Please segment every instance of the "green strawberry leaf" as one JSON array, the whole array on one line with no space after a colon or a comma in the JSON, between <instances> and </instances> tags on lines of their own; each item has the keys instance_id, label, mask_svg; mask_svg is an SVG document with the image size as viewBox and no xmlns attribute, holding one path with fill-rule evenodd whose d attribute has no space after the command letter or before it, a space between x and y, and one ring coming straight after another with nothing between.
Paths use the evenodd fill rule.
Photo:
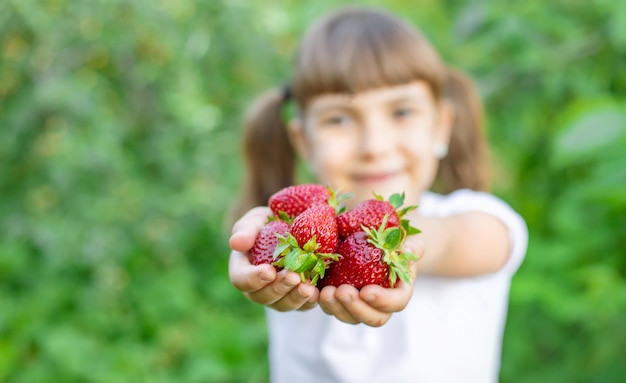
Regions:
<instances>
[{"instance_id":1,"label":"green strawberry leaf","mask_svg":"<svg viewBox=\"0 0 626 383\"><path fill-rule=\"evenodd\" d=\"M336 191L332 188L330 186L326 186L329 192L330 196L327 200L327 204L336 210L336 214L340 214L346 210L342 203L347 200L354 197L354 193L347 193L339 194L340 189L336 190Z\"/></svg>"},{"instance_id":2,"label":"green strawberry leaf","mask_svg":"<svg viewBox=\"0 0 626 383\"><path fill-rule=\"evenodd\" d=\"M305 251L310 253L314 253L316 251L319 246L316 240L316 235L313 235L310 239L302 248Z\"/></svg>"},{"instance_id":3,"label":"green strawberry leaf","mask_svg":"<svg viewBox=\"0 0 626 383\"><path fill-rule=\"evenodd\" d=\"M303 252L299 249L295 249L288 253L285 257L285 269L299 273L310 270L315 264L318 258L312 253Z\"/></svg>"},{"instance_id":4,"label":"green strawberry leaf","mask_svg":"<svg viewBox=\"0 0 626 383\"><path fill-rule=\"evenodd\" d=\"M291 248L291 245L288 243L279 243L275 249L273 255L274 259L277 259L279 256L287 254Z\"/></svg>"},{"instance_id":5,"label":"green strawberry leaf","mask_svg":"<svg viewBox=\"0 0 626 383\"><path fill-rule=\"evenodd\" d=\"M412 275L410 267L410 261L418 260L419 258L416 254L408 252L404 253L399 253L395 251L387 251L382 260L390 266L390 273L389 278L390 282L390 286L394 286L397 281L397 278L408 284L412 284Z\"/></svg>"},{"instance_id":6,"label":"green strawberry leaf","mask_svg":"<svg viewBox=\"0 0 626 383\"><path fill-rule=\"evenodd\" d=\"M311 283L314 287L319 279L323 279L325 275L326 265L326 264L322 258L319 258L316 263L311 273Z\"/></svg>"},{"instance_id":7,"label":"green strawberry leaf","mask_svg":"<svg viewBox=\"0 0 626 383\"><path fill-rule=\"evenodd\" d=\"M298 264L298 257L300 252L299 249L290 249L290 250L283 258L283 264L284 268L293 271L294 268L297 268Z\"/></svg>"},{"instance_id":8,"label":"green strawberry leaf","mask_svg":"<svg viewBox=\"0 0 626 383\"><path fill-rule=\"evenodd\" d=\"M385 249L392 250L396 248L400 243L402 239L402 233L400 229L393 227L385 230L384 235L384 241L383 246Z\"/></svg>"},{"instance_id":9,"label":"green strawberry leaf","mask_svg":"<svg viewBox=\"0 0 626 383\"><path fill-rule=\"evenodd\" d=\"M401 273L397 273L397 276L405 283L410 285L411 284L412 284L411 276L410 272L399 272ZM395 286L395 283L394 284Z\"/></svg>"},{"instance_id":10,"label":"green strawberry leaf","mask_svg":"<svg viewBox=\"0 0 626 383\"><path fill-rule=\"evenodd\" d=\"M289 216L286 212L282 211L280 211L279 214L279 218L284 221L288 223L290 223L293 221L293 217Z\"/></svg>"},{"instance_id":11,"label":"green strawberry leaf","mask_svg":"<svg viewBox=\"0 0 626 383\"><path fill-rule=\"evenodd\" d=\"M313 268L317 261L317 257L314 256L316 255L310 254L304 254L299 257L301 261L301 265L293 271L301 273L307 271L311 270Z\"/></svg>"},{"instance_id":12,"label":"green strawberry leaf","mask_svg":"<svg viewBox=\"0 0 626 383\"><path fill-rule=\"evenodd\" d=\"M392 287L394 287L396 283L397 279L397 275L394 269L392 268L391 267L389 278L391 288Z\"/></svg>"},{"instance_id":13,"label":"green strawberry leaf","mask_svg":"<svg viewBox=\"0 0 626 383\"><path fill-rule=\"evenodd\" d=\"M417 208L417 206L413 205L406 207L397 211L398 216L401 218L407 213Z\"/></svg>"},{"instance_id":14,"label":"green strawberry leaf","mask_svg":"<svg viewBox=\"0 0 626 383\"><path fill-rule=\"evenodd\" d=\"M411 271L407 260L400 260L399 262L395 262L390 265L390 280L391 286L394 286L398 277L404 282L408 284L412 284L411 277ZM393 280L391 279L393 274Z\"/></svg>"},{"instance_id":15,"label":"green strawberry leaf","mask_svg":"<svg viewBox=\"0 0 626 383\"><path fill-rule=\"evenodd\" d=\"M326 261L336 261L343 256L339 255L341 254L329 253L317 253L318 257L323 260Z\"/></svg>"},{"instance_id":16,"label":"green strawberry leaf","mask_svg":"<svg viewBox=\"0 0 626 383\"><path fill-rule=\"evenodd\" d=\"M415 261L419 259L419 256L416 254L408 252L403 252L402 255L406 260L411 261Z\"/></svg>"},{"instance_id":17,"label":"green strawberry leaf","mask_svg":"<svg viewBox=\"0 0 626 383\"><path fill-rule=\"evenodd\" d=\"M318 258L312 270L312 271L316 276L318 275L322 277L323 277L324 274L326 269L326 264L322 258Z\"/></svg>"},{"instance_id":18,"label":"green strawberry leaf","mask_svg":"<svg viewBox=\"0 0 626 383\"><path fill-rule=\"evenodd\" d=\"M283 236L282 234L278 233L274 233L277 238L282 242L283 242L287 241L289 233L288 234L287 236Z\"/></svg>"},{"instance_id":19,"label":"green strawberry leaf","mask_svg":"<svg viewBox=\"0 0 626 383\"><path fill-rule=\"evenodd\" d=\"M391 196L390 197L388 202L396 209L398 209L404 203L404 199L405 197L404 193L400 194L396 193Z\"/></svg>"},{"instance_id":20,"label":"green strawberry leaf","mask_svg":"<svg viewBox=\"0 0 626 383\"><path fill-rule=\"evenodd\" d=\"M272 266L281 267L279 268L284 268L285 263L285 259L283 256L276 261L272 262Z\"/></svg>"},{"instance_id":21,"label":"green strawberry leaf","mask_svg":"<svg viewBox=\"0 0 626 383\"><path fill-rule=\"evenodd\" d=\"M405 231L407 235L412 235L422 233L420 232L422 231L417 228L410 225L410 221L405 219L404 219L400 221L400 224Z\"/></svg>"},{"instance_id":22,"label":"green strawberry leaf","mask_svg":"<svg viewBox=\"0 0 626 383\"><path fill-rule=\"evenodd\" d=\"M337 201L340 202L342 202L352 198L354 198L355 194L351 192L347 193L339 194L338 198L337 196Z\"/></svg>"}]
</instances>

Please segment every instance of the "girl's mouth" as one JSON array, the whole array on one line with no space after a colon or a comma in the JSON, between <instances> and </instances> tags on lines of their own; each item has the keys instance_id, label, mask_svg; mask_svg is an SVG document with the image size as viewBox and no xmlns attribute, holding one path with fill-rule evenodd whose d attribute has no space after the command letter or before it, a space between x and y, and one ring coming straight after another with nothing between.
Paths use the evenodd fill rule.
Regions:
<instances>
[{"instance_id":1,"label":"girl's mouth","mask_svg":"<svg viewBox=\"0 0 626 383\"><path fill-rule=\"evenodd\" d=\"M384 172L380 173L360 174L354 176L354 178L357 182L369 184L370 183L375 183L384 182L392 179L398 175L398 172Z\"/></svg>"}]
</instances>

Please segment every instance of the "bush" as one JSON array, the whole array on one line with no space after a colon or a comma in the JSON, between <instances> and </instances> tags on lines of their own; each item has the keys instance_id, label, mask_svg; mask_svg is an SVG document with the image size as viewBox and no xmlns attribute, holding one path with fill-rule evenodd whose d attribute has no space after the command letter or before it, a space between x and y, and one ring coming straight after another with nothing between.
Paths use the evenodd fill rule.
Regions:
<instances>
[{"instance_id":1,"label":"bush","mask_svg":"<svg viewBox=\"0 0 626 383\"><path fill-rule=\"evenodd\" d=\"M240 186L241 164L239 153L240 116L253 95L288 79L291 53L303 28L313 18L336 4L327 0L311 4L296 2L140 1L112 4L104 0L87 2L57 1L10 1L0 4L0 127L0 380L14 382L114 382L118 381L185 382L267 382L266 337L263 309L247 302L227 281L228 208ZM626 311L626 171L626 72L626 6L619 2L529 1L511 4L491 0L479 2L431 1L419 6L390 1L386 5L419 24L450 63L473 74L483 94L497 163L496 191L526 217L532 235L527 258L513 282L509 320L504 341L502 381L616 381L626 373L620 357L626 353L626 333L619 314Z\"/></svg>"}]
</instances>

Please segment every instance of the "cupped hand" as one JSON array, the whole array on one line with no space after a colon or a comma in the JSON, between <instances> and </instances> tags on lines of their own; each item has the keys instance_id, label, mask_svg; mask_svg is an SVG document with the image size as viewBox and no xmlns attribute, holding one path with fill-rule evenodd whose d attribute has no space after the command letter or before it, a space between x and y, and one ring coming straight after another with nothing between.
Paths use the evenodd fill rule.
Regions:
<instances>
[{"instance_id":1,"label":"cupped hand","mask_svg":"<svg viewBox=\"0 0 626 383\"><path fill-rule=\"evenodd\" d=\"M229 262L229 275L231 283L249 299L254 302L265 305L279 311L307 310L316 306L320 291L309 283L302 283L298 274L290 271L284 270L277 272L273 266L265 264L261 265L254 265L250 263L248 252L252 247L259 231L267 221L267 217L272 214L270 209L265 207L258 207L252 209L236 222L233 228L229 243L232 250Z\"/></svg>"},{"instance_id":2,"label":"cupped hand","mask_svg":"<svg viewBox=\"0 0 626 383\"><path fill-rule=\"evenodd\" d=\"M353 286L345 284L338 287L327 286L322 289L319 296L319 304L324 312L335 317L344 322L352 324L362 323L374 327L379 327L385 324L391 317L393 313L403 310L410 300L413 292L413 286L400 280L394 288L385 288L378 285L366 285L360 291ZM420 241L413 240L411 244L411 249L405 248L405 251L411 251L421 257L423 253L423 246ZM411 265L412 280L416 280L418 261L413 261Z\"/></svg>"}]
</instances>

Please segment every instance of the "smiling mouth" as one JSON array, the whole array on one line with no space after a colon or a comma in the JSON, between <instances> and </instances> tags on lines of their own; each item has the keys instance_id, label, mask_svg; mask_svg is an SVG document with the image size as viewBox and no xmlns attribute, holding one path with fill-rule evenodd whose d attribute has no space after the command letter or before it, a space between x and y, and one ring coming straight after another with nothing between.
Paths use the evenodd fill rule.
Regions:
<instances>
[{"instance_id":1,"label":"smiling mouth","mask_svg":"<svg viewBox=\"0 0 626 383\"><path fill-rule=\"evenodd\" d=\"M354 178L357 181L363 183L376 183L386 181L398 176L399 172L384 172L386 173L367 174L363 174L355 175Z\"/></svg>"}]
</instances>

